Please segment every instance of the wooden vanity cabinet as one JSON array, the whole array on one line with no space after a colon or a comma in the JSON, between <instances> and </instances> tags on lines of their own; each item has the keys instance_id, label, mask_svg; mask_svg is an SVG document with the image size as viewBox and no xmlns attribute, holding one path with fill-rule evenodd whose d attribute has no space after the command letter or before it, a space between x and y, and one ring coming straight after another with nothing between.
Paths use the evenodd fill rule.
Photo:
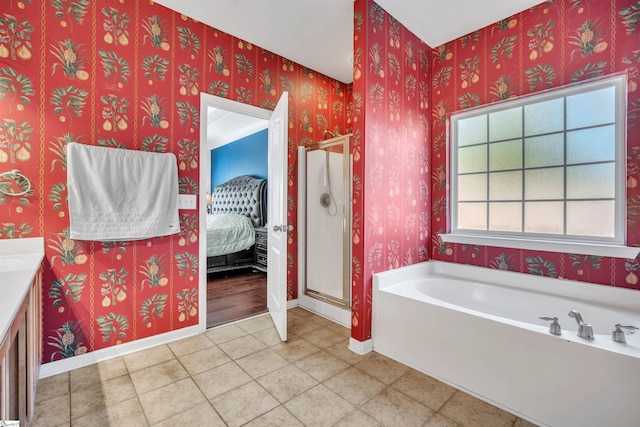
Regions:
<instances>
[{"instance_id":1,"label":"wooden vanity cabinet","mask_svg":"<svg viewBox=\"0 0 640 427\"><path fill-rule=\"evenodd\" d=\"M20 426L26 426L34 415L35 394L42 354L42 330L41 313L42 309L41 282L41 274L37 274L29 287L28 292L11 323L8 334L0 345L0 420L20 420Z\"/></svg>"}]
</instances>

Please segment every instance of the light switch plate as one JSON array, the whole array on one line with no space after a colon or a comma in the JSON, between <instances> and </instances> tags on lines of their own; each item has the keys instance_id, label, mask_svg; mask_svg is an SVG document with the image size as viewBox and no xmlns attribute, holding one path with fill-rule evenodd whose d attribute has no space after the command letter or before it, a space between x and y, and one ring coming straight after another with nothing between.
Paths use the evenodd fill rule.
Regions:
<instances>
[{"instance_id":1,"label":"light switch plate","mask_svg":"<svg viewBox=\"0 0 640 427\"><path fill-rule=\"evenodd\" d=\"M192 194L179 194L178 197L178 209L183 209L192 210L196 209L196 204L197 200L196 195Z\"/></svg>"}]
</instances>

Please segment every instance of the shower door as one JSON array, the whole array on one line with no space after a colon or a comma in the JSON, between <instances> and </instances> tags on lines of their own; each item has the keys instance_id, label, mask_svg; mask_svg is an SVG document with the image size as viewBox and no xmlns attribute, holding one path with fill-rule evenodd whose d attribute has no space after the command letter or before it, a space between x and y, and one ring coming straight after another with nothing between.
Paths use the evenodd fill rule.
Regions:
<instances>
[{"instance_id":1,"label":"shower door","mask_svg":"<svg viewBox=\"0 0 640 427\"><path fill-rule=\"evenodd\" d=\"M351 157L349 153L349 135L337 137L306 148L304 159L305 191L305 247L306 251L304 291L306 295L343 307L349 307L350 297L351 203Z\"/></svg>"}]
</instances>

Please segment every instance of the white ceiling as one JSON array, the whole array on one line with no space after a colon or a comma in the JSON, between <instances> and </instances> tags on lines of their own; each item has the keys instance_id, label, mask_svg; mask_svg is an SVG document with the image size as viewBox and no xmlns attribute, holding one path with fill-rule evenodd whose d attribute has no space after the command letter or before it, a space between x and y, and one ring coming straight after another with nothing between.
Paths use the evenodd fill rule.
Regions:
<instances>
[{"instance_id":1,"label":"white ceiling","mask_svg":"<svg viewBox=\"0 0 640 427\"><path fill-rule=\"evenodd\" d=\"M543 2L542 0L375 0L378 4L428 45L434 48L448 42L518 13Z\"/></svg>"},{"instance_id":2,"label":"white ceiling","mask_svg":"<svg viewBox=\"0 0 640 427\"><path fill-rule=\"evenodd\" d=\"M211 150L245 137L268 127L268 121L250 116L242 114L231 112L217 108L209 107L207 114L207 148Z\"/></svg>"},{"instance_id":3,"label":"white ceiling","mask_svg":"<svg viewBox=\"0 0 640 427\"><path fill-rule=\"evenodd\" d=\"M263 48L345 83L352 83L353 29L353 0L155 0L160 4ZM428 45L435 47L520 12L542 2L538 0L375 0L378 4Z\"/></svg>"}]
</instances>

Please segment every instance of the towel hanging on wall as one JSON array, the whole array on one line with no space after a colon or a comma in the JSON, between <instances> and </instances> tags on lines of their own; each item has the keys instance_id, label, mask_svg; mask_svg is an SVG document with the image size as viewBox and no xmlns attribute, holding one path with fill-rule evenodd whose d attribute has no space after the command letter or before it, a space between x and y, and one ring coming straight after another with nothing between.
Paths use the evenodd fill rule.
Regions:
<instances>
[{"instance_id":1,"label":"towel hanging on wall","mask_svg":"<svg viewBox=\"0 0 640 427\"><path fill-rule=\"evenodd\" d=\"M156 153L85 145L71 142L67 144L67 170L68 202L70 222L70 235L71 239L106 241L136 240L179 233L180 229L178 210L178 181L176 156L171 153Z\"/></svg>"}]
</instances>

